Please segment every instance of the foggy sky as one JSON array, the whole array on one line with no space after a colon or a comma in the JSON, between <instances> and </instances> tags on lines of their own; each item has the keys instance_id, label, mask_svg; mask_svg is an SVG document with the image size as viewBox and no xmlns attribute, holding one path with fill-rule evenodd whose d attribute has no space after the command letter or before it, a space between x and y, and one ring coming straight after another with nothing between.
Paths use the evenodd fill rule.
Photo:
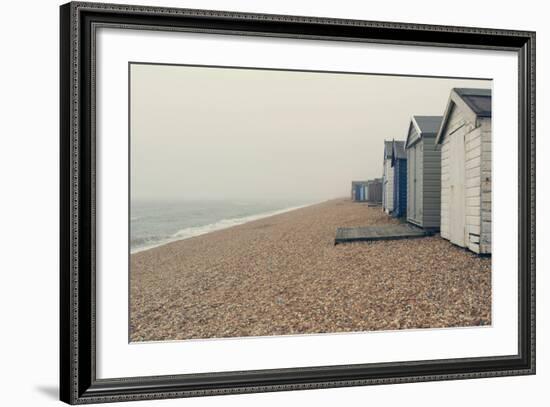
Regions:
<instances>
[{"instance_id":1,"label":"foggy sky","mask_svg":"<svg viewBox=\"0 0 550 407\"><path fill-rule=\"evenodd\" d=\"M351 181L369 179L382 176L383 139L405 140L411 115L443 115L451 87L491 87L491 81L276 71L131 64L131 197L133 201L148 200L242 199L253 200L320 200L349 195Z\"/></svg>"}]
</instances>

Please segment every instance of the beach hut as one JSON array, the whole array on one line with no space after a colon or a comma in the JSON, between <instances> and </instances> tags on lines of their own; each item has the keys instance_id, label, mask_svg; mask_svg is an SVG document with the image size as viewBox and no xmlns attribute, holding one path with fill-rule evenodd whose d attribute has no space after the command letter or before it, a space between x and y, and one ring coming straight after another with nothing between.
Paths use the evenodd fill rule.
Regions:
<instances>
[{"instance_id":1,"label":"beach hut","mask_svg":"<svg viewBox=\"0 0 550 407\"><path fill-rule=\"evenodd\" d=\"M367 181L367 200L369 204L374 205L380 205L382 202L382 178L377 178Z\"/></svg>"},{"instance_id":2,"label":"beach hut","mask_svg":"<svg viewBox=\"0 0 550 407\"><path fill-rule=\"evenodd\" d=\"M441 236L459 246L468 248L476 253L485 254L491 253L491 110L491 89L454 88L451 92L449 99L436 140L437 145L441 147Z\"/></svg>"},{"instance_id":3,"label":"beach hut","mask_svg":"<svg viewBox=\"0 0 550 407\"><path fill-rule=\"evenodd\" d=\"M408 174L407 179L408 188L407 221L423 228L435 231L440 230L441 174L441 149L436 148L435 141L442 120L442 116L413 116L410 122L405 146L407 157Z\"/></svg>"},{"instance_id":4,"label":"beach hut","mask_svg":"<svg viewBox=\"0 0 550 407\"><path fill-rule=\"evenodd\" d=\"M367 199L367 181L352 181L351 197L352 201L359 201L359 202L368 200Z\"/></svg>"},{"instance_id":5,"label":"beach hut","mask_svg":"<svg viewBox=\"0 0 550 407\"><path fill-rule=\"evenodd\" d=\"M405 141L393 141L392 151L391 166L393 169L394 176L393 191L393 210L392 215L395 217L405 217L407 210L407 158L405 150Z\"/></svg>"},{"instance_id":6,"label":"beach hut","mask_svg":"<svg viewBox=\"0 0 550 407\"><path fill-rule=\"evenodd\" d=\"M384 141L384 154L383 167L382 200L382 205L385 212L389 214L393 211L393 188L394 176L393 167L391 166L391 162L393 146L393 141Z\"/></svg>"}]
</instances>

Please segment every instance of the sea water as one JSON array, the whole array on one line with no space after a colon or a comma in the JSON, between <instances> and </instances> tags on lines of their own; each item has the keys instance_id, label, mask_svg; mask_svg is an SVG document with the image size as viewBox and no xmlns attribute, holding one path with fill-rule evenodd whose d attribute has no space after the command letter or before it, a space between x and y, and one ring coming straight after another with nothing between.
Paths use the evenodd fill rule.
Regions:
<instances>
[{"instance_id":1,"label":"sea water","mask_svg":"<svg viewBox=\"0 0 550 407\"><path fill-rule=\"evenodd\" d=\"M144 202L132 202L130 210L130 252L134 253L175 241L185 239L242 224L255 220L285 212L312 204L311 202L295 201L264 202L260 201L204 201Z\"/></svg>"}]
</instances>

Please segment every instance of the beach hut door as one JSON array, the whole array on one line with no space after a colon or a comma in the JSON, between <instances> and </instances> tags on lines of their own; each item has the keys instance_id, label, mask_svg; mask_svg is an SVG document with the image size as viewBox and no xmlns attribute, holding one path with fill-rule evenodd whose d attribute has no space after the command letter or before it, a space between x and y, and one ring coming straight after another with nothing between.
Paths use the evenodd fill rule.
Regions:
<instances>
[{"instance_id":1,"label":"beach hut door","mask_svg":"<svg viewBox=\"0 0 550 407\"><path fill-rule=\"evenodd\" d=\"M418 222L423 222L423 213L422 209L423 205L422 196L423 191L422 186L422 154L421 145L419 142L414 149L415 153L414 182L414 219Z\"/></svg>"},{"instance_id":2,"label":"beach hut door","mask_svg":"<svg viewBox=\"0 0 550 407\"><path fill-rule=\"evenodd\" d=\"M450 238L451 242L462 247L466 246L465 245L465 190L464 186L465 182L465 154L464 135L460 133L451 137L450 150L450 194Z\"/></svg>"},{"instance_id":3,"label":"beach hut door","mask_svg":"<svg viewBox=\"0 0 550 407\"><path fill-rule=\"evenodd\" d=\"M407 216L412 219L416 219L415 216L415 192L416 188L415 169L415 154L413 149L408 155L407 166L408 164L408 178L409 182L408 189L408 199Z\"/></svg>"}]
</instances>

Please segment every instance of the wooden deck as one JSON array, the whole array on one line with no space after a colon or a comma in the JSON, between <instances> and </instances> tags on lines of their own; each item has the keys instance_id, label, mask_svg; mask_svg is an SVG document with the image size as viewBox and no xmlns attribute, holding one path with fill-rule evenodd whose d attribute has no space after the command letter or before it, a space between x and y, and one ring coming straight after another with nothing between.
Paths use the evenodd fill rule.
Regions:
<instances>
[{"instance_id":1,"label":"wooden deck","mask_svg":"<svg viewBox=\"0 0 550 407\"><path fill-rule=\"evenodd\" d=\"M362 241L389 240L397 239L422 237L431 235L432 233L412 225L404 223L405 224L393 225L387 225L349 228L338 228L336 233L335 244Z\"/></svg>"}]
</instances>

